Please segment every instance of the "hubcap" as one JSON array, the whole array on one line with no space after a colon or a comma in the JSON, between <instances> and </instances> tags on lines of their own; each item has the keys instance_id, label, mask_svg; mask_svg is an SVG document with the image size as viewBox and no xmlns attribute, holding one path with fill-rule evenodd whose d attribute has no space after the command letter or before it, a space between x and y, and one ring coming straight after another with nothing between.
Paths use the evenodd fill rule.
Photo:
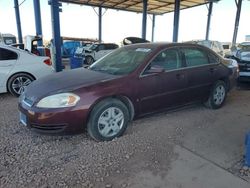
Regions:
<instances>
[{"instance_id":1,"label":"hubcap","mask_svg":"<svg viewBox=\"0 0 250 188\"><path fill-rule=\"evenodd\" d=\"M114 107L109 107L111 108L106 109L100 116L98 120L98 130L100 134L104 137L111 137L117 135L122 128L124 124L124 115L122 111L118 108Z\"/></svg>"},{"instance_id":2,"label":"hubcap","mask_svg":"<svg viewBox=\"0 0 250 188\"><path fill-rule=\"evenodd\" d=\"M223 104L221 103L224 101L225 95L225 89L223 85L219 85L215 90L214 95L214 103L217 105Z\"/></svg>"},{"instance_id":3,"label":"hubcap","mask_svg":"<svg viewBox=\"0 0 250 188\"><path fill-rule=\"evenodd\" d=\"M16 93L20 95L23 93L25 88L32 82L31 79L30 79L26 77L17 77L12 83L12 88L14 91Z\"/></svg>"}]
</instances>

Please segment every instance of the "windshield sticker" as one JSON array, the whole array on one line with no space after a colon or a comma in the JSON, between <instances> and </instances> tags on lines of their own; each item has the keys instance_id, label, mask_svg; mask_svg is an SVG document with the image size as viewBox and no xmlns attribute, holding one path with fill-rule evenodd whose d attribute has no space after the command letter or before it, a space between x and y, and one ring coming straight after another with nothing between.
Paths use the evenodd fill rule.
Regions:
<instances>
[{"instance_id":1,"label":"windshield sticker","mask_svg":"<svg viewBox=\"0 0 250 188\"><path fill-rule=\"evenodd\" d=\"M141 52L145 52L146 53L151 51L151 49L145 48L137 48L136 51Z\"/></svg>"}]
</instances>

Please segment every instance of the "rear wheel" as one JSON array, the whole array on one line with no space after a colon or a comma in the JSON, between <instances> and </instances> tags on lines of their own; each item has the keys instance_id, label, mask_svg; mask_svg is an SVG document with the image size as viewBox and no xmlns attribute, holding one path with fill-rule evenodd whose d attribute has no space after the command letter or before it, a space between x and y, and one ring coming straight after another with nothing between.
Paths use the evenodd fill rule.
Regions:
<instances>
[{"instance_id":1,"label":"rear wheel","mask_svg":"<svg viewBox=\"0 0 250 188\"><path fill-rule=\"evenodd\" d=\"M34 78L28 74L24 73L19 73L17 74L12 76L9 80L7 85L8 89L9 92L13 95L18 97L19 96L23 93L25 88L33 81L34 81Z\"/></svg>"},{"instance_id":2,"label":"rear wheel","mask_svg":"<svg viewBox=\"0 0 250 188\"><path fill-rule=\"evenodd\" d=\"M120 101L116 99L107 99L102 101L95 106L92 111L88 122L87 129L88 132L91 137L98 141L108 141L113 139L113 138L121 136L125 131L127 127L130 118L129 117L129 112L125 104Z\"/></svg>"},{"instance_id":3,"label":"rear wheel","mask_svg":"<svg viewBox=\"0 0 250 188\"><path fill-rule=\"evenodd\" d=\"M220 80L216 82L213 86L212 90L208 99L206 103L204 104L208 107L213 109L217 109L221 107L224 103L227 95L227 91L225 82L221 80Z\"/></svg>"}]
</instances>

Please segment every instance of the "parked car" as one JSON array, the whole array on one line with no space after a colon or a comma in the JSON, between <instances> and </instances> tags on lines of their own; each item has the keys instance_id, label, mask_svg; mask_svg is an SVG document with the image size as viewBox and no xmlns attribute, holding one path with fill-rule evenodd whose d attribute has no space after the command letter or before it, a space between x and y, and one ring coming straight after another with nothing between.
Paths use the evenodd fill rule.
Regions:
<instances>
[{"instance_id":1,"label":"parked car","mask_svg":"<svg viewBox=\"0 0 250 188\"><path fill-rule=\"evenodd\" d=\"M230 42L222 42L221 44L223 48L225 56L224 54L224 57L228 57L231 56L231 51L232 43Z\"/></svg>"},{"instance_id":2,"label":"parked car","mask_svg":"<svg viewBox=\"0 0 250 188\"><path fill-rule=\"evenodd\" d=\"M234 85L237 78L237 66L233 66L232 61L224 59L211 50L200 45L183 43L146 43L125 46L118 49L92 64L88 69L77 69L52 75L36 81L29 85L19 100L20 120L23 124L34 130L48 133L71 132L78 132L86 127L90 136L97 140L110 140L123 134L131 120L140 116L165 109L169 109L188 104L197 101L201 101L205 103L207 107L214 109L220 108L224 103L228 92Z\"/></svg>"},{"instance_id":3,"label":"parked car","mask_svg":"<svg viewBox=\"0 0 250 188\"><path fill-rule=\"evenodd\" d=\"M122 44L124 45L128 45L140 43L148 43L149 41L145 39L137 37L127 37L123 39Z\"/></svg>"},{"instance_id":4,"label":"parked car","mask_svg":"<svg viewBox=\"0 0 250 188\"><path fill-rule=\"evenodd\" d=\"M95 43L97 44L92 44L92 45L86 48L85 49L85 63L89 65L90 65L95 61L106 55L111 52L115 49L119 48L120 47L116 44L112 43Z\"/></svg>"},{"instance_id":5,"label":"parked car","mask_svg":"<svg viewBox=\"0 0 250 188\"><path fill-rule=\"evenodd\" d=\"M239 81L250 81L250 42L242 42L244 43L240 43L237 47L232 50L232 55L233 56L229 57L237 61L239 66Z\"/></svg>"},{"instance_id":6,"label":"parked car","mask_svg":"<svg viewBox=\"0 0 250 188\"><path fill-rule=\"evenodd\" d=\"M211 49L223 57L225 56L225 53L223 47L221 43L217 41L207 40L193 40L191 41L187 41L190 43L199 44L207 47Z\"/></svg>"},{"instance_id":7,"label":"parked car","mask_svg":"<svg viewBox=\"0 0 250 188\"><path fill-rule=\"evenodd\" d=\"M33 54L23 50L10 46L0 44L0 93L9 92L15 96L19 96L30 83L34 80L52 73L53 71L50 65L51 65L50 58L46 57L37 56Z\"/></svg>"}]
</instances>

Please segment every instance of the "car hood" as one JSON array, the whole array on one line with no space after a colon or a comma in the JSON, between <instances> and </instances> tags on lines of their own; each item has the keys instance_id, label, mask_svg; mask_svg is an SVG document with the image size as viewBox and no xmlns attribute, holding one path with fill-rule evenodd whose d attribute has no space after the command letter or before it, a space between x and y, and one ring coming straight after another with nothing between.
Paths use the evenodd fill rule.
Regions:
<instances>
[{"instance_id":1,"label":"car hood","mask_svg":"<svg viewBox=\"0 0 250 188\"><path fill-rule=\"evenodd\" d=\"M80 88L85 87L102 82L103 82L117 78L118 76L102 73L95 71L90 70L83 68L78 68L80 69L76 69L58 73L53 74L39 79L33 82L27 87L24 96L30 100L34 101L48 95L65 92L69 92Z\"/></svg>"},{"instance_id":2,"label":"car hood","mask_svg":"<svg viewBox=\"0 0 250 188\"><path fill-rule=\"evenodd\" d=\"M239 59L247 62L250 62L250 50L246 51L247 50L241 50L243 51L239 51Z\"/></svg>"}]
</instances>

